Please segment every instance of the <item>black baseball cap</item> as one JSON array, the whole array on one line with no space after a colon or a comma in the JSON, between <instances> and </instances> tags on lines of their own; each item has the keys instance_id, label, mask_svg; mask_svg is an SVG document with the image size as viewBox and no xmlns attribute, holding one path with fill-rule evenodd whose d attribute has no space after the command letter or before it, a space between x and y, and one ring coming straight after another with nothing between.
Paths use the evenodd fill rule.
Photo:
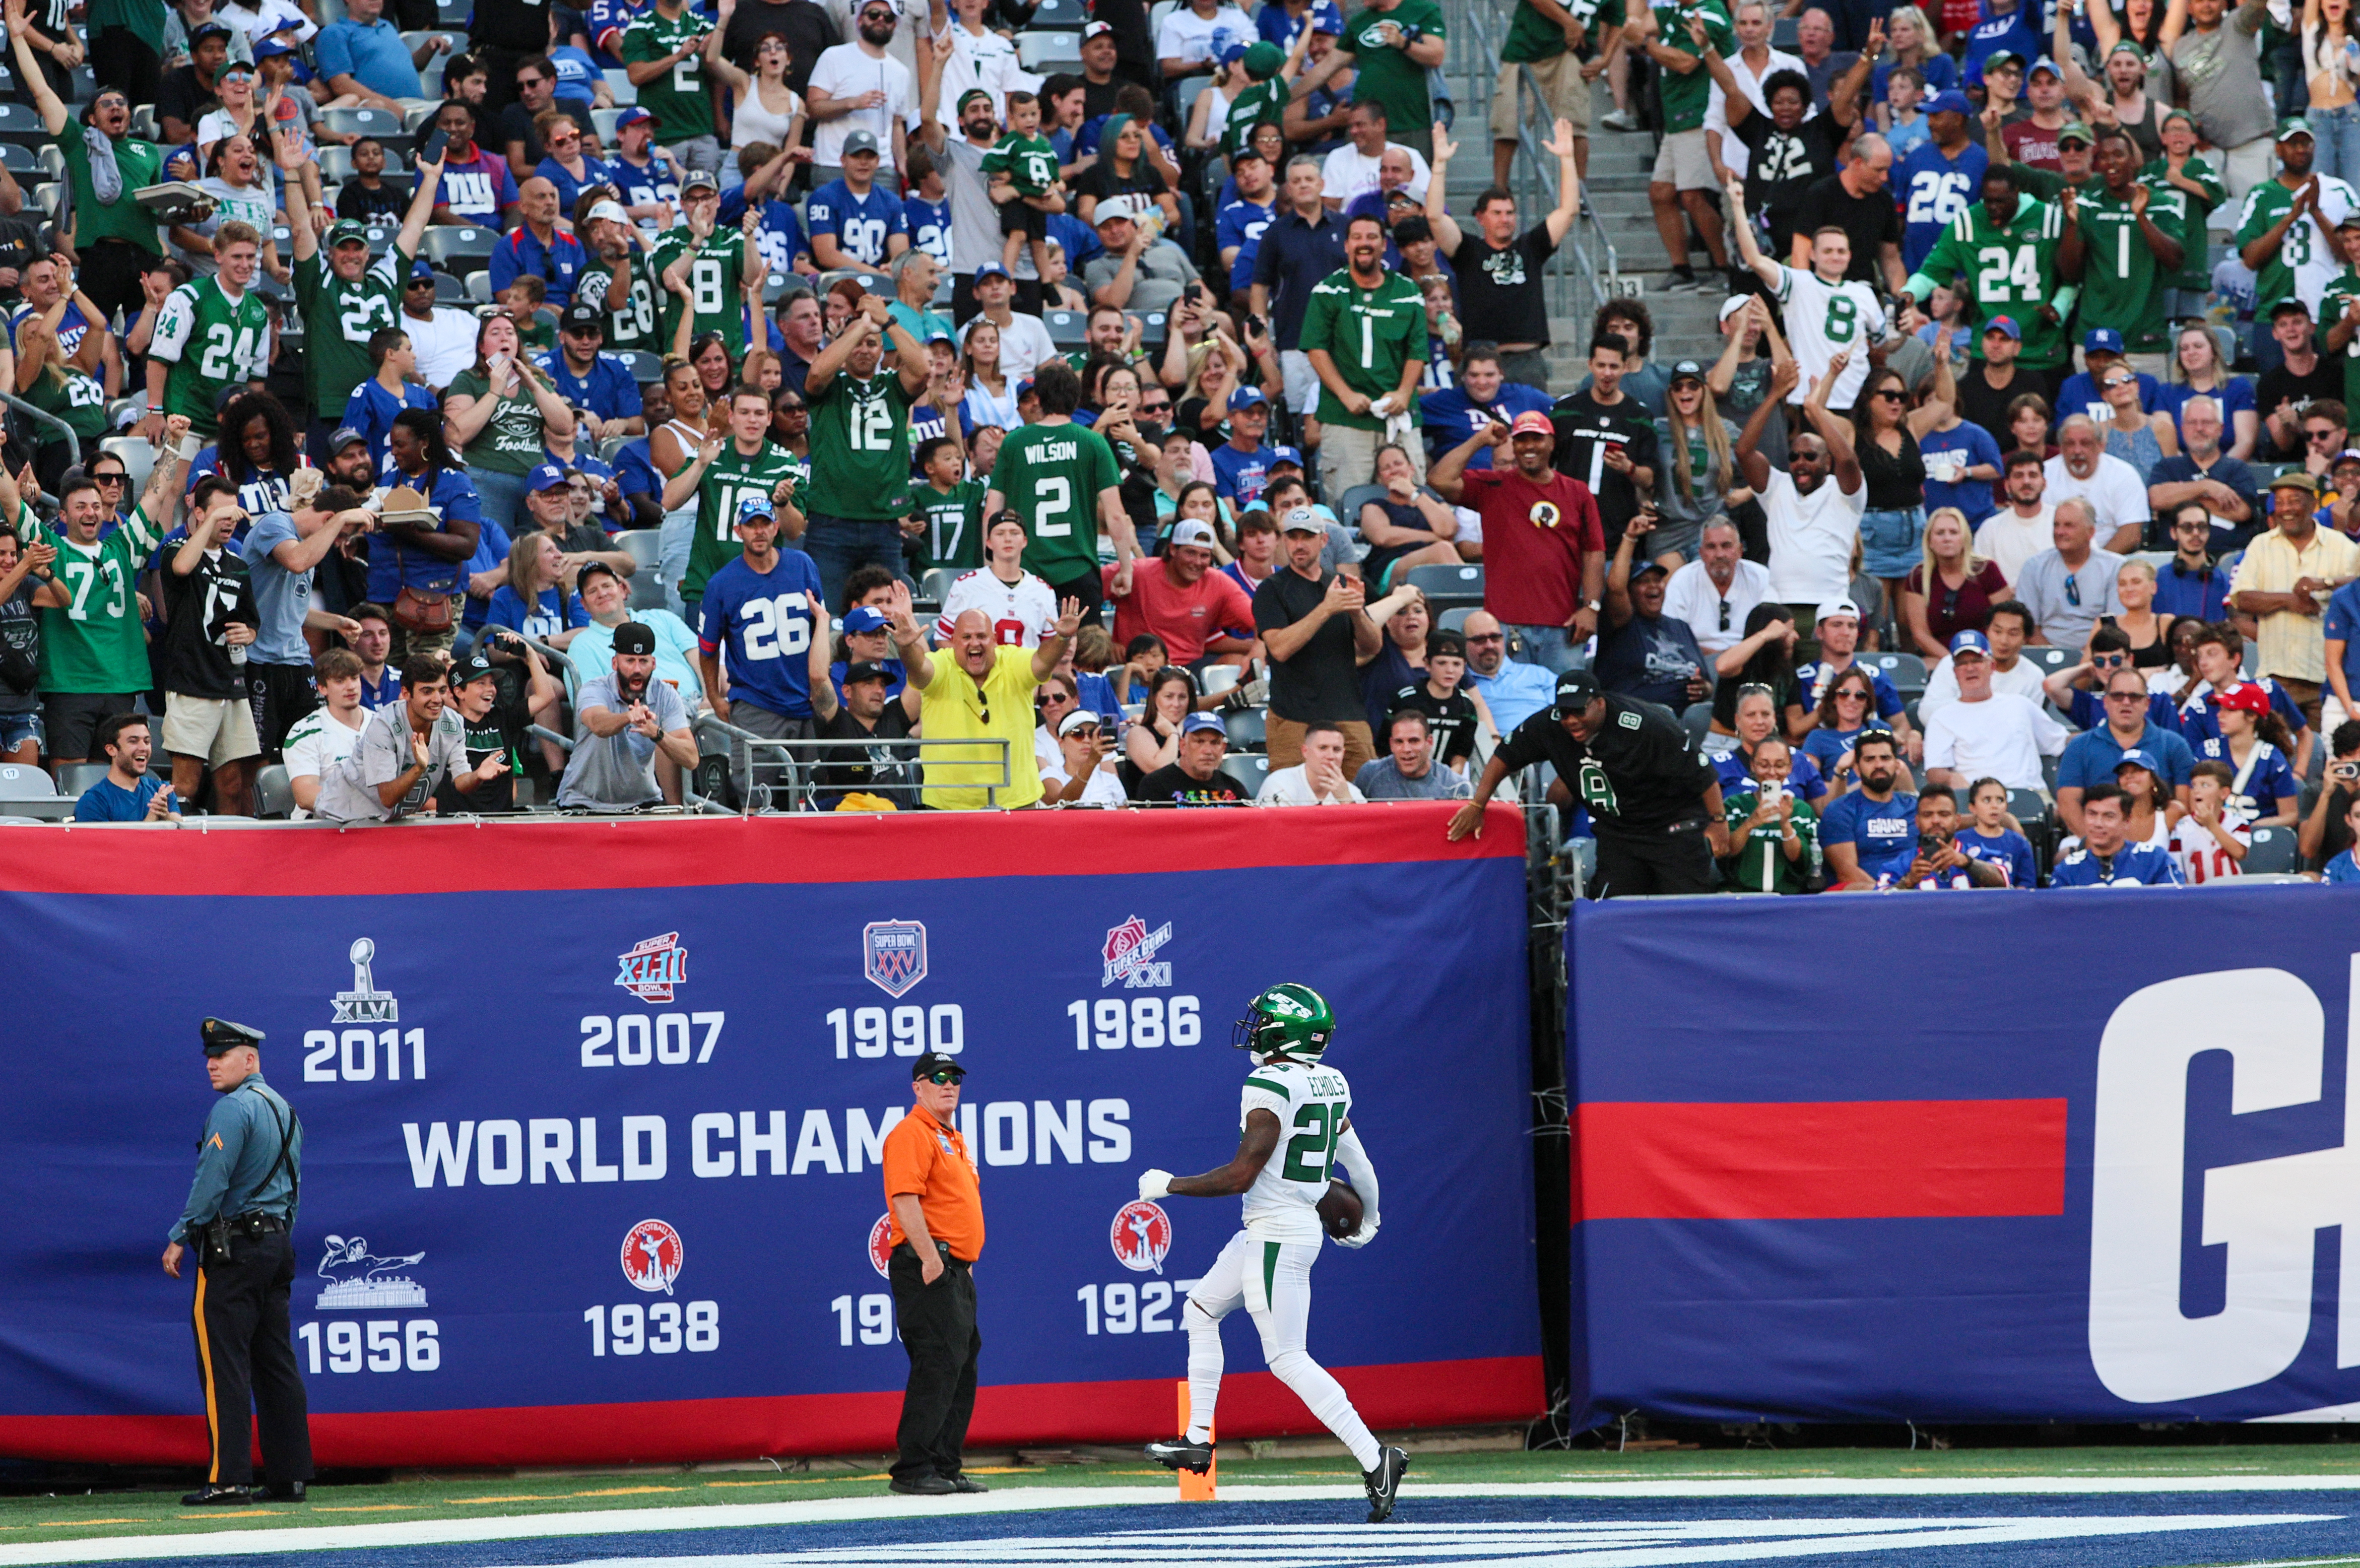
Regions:
<instances>
[{"instance_id":1,"label":"black baseball cap","mask_svg":"<svg viewBox=\"0 0 2360 1568\"><path fill-rule=\"evenodd\" d=\"M855 661L848 665L843 679L846 685L867 680L877 680L890 683L894 674L882 664L873 661Z\"/></svg>"},{"instance_id":2,"label":"black baseball cap","mask_svg":"<svg viewBox=\"0 0 2360 1568\"><path fill-rule=\"evenodd\" d=\"M620 583L625 581L617 571L605 561L593 560L585 564L577 576L574 590L577 598L584 590L593 574L601 574Z\"/></svg>"},{"instance_id":3,"label":"black baseball cap","mask_svg":"<svg viewBox=\"0 0 2360 1568\"><path fill-rule=\"evenodd\" d=\"M913 1081L929 1076L939 1069L956 1071L962 1080L967 1070L957 1058L936 1051L928 1051L916 1058L912 1065L912 1078Z\"/></svg>"},{"instance_id":4,"label":"black baseball cap","mask_svg":"<svg viewBox=\"0 0 2360 1568\"><path fill-rule=\"evenodd\" d=\"M248 1046L257 1047L267 1038L264 1032L238 1023L209 1016L201 1021L201 1036L206 1057L217 1057L240 1047Z\"/></svg>"},{"instance_id":5,"label":"black baseball cap","mask_svg":"<svg viewBox=\"0 0 2360 1568\"><path fill-rule=\"evenodd\" d=\"M453 691L474 681L494 675L497 672L481 652L472 651L466 656L454 663L450 672L450 684Z\"/></svg>"},{"instance_id":6,"label":"black baseball cap","mask_svg":"<svg viewBox=\"0 0 2360 1568\"><path fill-rule=\"evenodd\" d=\"M615 629L612 641L613 652L617 654L635 656L650 656L656 652L656 641L651 626L635 621L624 621Z\"/></svg>"},{"instance_id":7,"label":"black baseball cap","mask_svg":"<svg viewBox=\"0 0 2360 1568\"><path fill-rule=\"evenodd\" d=\"M603 334L605 329L605 313L597 306L578 302L569 306L561 316L561 328L567 331L595 330Z\"/></svg>"},{"instance_id":8,"label":"black baseball cap","mask_svg":"<svg viewBox=\"0 0 2360 1568\"><path fill-rule=\"evenodd\" d=\"M1602 696L1602 690L1595 675L1586 668L1566 672L1557 677L1552 708L1559 717L1586 712L1587 708Z\"/></svg>"},{"instance_id":9,"label":"black baseball cap","mask_svg":"<svg viewBox=\"0 0 2360 1568\"><path fill-rule=\"evenodd\" d=\"M1466 657L1466 646L1463 633L1453 630L1437 630L1429 633L1426 646L1426 656L1430 659L1437 656Z\"/></svg>"}]
</instances>

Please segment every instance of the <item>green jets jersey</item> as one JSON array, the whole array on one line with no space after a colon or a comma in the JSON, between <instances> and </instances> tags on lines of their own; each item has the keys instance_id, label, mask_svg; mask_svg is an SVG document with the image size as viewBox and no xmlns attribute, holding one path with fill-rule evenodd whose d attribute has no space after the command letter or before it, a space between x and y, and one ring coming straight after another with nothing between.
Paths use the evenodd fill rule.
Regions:
<instances>
[{"instance_id":1,"label":"green jets jersey","mask_svg":"<svg viewBox=\"0 0 2360 1568\"><path fill-rule=\"evenodd\" d=\"M925 521L921 541L928 567L972 570L983 565L980 516L987 486L980 480L959 481L947 494L937 490L929 483L914 487L914 510Z\"/></svg>"},{"instance_id":2,"label":"green jets jersey","mask_svg":"<svg viewBox=\"0 0 2360 1568\"><path fill-rule=\"evenodd\" d=\"M38 521L28 510L20 512L17 526L27 541L50 544L59 551L49 573L71 601L62 609L40 608L39 688L52 694L128 694L149 690L154 679L137 598L136 576L161 542L161 531L135 505L117 532L86 548Z\"/></svg>"},{"instance_id":3,"label":"green jets jersey","mask_svg":"<svg viewBox=\"0 0 2360 1568\"><path fill-rule=\"evenodd\" d=\"M764 441L751 458L738 454L733 438L705 473L698 485L696 530L681 588L683 600L700 602L704 587L713 573L739 555L742 547L735 531L738 504L751 495L774 499L780 483L795 479L795 462L791 453Z\"/></svg>"},{"instance_id":4,"label":"green jets jersey","mask_svg":"<svg viewBox=\"0 0 2360 1568\"><path fill-rule=\"evenodd\" d=\"M995 461L990 486L1023 521L1029 537L1022 565L1055 588L1096 575L1099 565L1097 543L1099 494L1120 483L1115 459L1107 440L1087 427L1067 422L1027 424L1009 433Z\"/></svg>"},{"instance_id":5,"label":"green jets jersey","mask_svg":"<svg viewBox=\"0 0 2360 1568\"><path fill-rule=\"evenodd\" d=\"M1657 42L1693 56L1696 49L1687 25L1691 16L1702 17L1712 48L1725 58L1736 57L1740 49L1728 11L1717 4L1685 3L1674 5L1655 5L1652 10L1659 29ZM1700 56L1690 71L1684 74L1665 66L1658 70L1666 133L1672 134L1702 129L1713 84L1710 76Z\"/></svg>"},{"instance_id":6,"label":"green jets jersey","mask_svg":"<svg viewBox=\"0 0 2360 1568\"><path fill-rule=\"evenodd\" d=\"M2203 189L2202 198L2169 182L2169 160L2159 158L2149 162L2141 172L2142 181L2159 189L2166 187L2180 191L2185 201L2180 228L2171 231L2181 241L2185 254L2181 268L2165 282L2168 288L2202 292L2211 291L2207 216L2228 199L2224 184L2203 158L2192 155L2182 164L2181 176Z\"/></svg>"},{"instance_id":7,"label":"green jets jersey","mask_svg":"<svg viewBox=\"0 0 2360 1568\"><path fill-rule=\"evenodd\" d=\"M2098 183L2084 188L2077 198L2077 223L2084 248L2080 318L2081 328L2110 327L2121 333L2128 353L2160 353L2166 347L2169 332L2162 296L2170 277L2143 233L2129 192L2117 199ZM2168 235L2178 236L2184 219L2185 193L2176 189L2147 186L2147 218Z\"/></svg>"},{"instance_id":8,"label":"green jets jersey","mask_svg":"<svg viewBox=\"0 0 2360 1568\"><path fill-rule=\"evenodd\" d=\"M368 341L375 332L398 325L402 280L410 274L413 258L397 247L367 267L359 278L348 283L335 275L326 249L295 266L295 295L305 330L305 394L312 409L332 419L339 416L353 390L375 372L368 356Z\"/></svg>"},{"instance_id":9,"label":"green jets jersey","mask_svg":"<svg viewBox=\"0 0 2360 1568\"><path fill-rule=\"evenodd\" d=\"M618 280L613 269L601 264L585 269L576 288L575 301L606 312L606 347L617 352L635 350L661 355L667 347L658 336L659 325L656 294L660 283L648 254L635 250L623 265L627 275Z\"/></svg>"},{"instance_id":10,"label":"green jets jersey","mask_svg":"<svg viewBox=\"0 0 2360 1568\"><path fill-rule=\"evenodd\" d=\"M2319 316L2320 340L2324 353L2329 333L2360 298L2360 270L2346 270L2329 284L2323 294ZM2356 329L2340 355L2344 367L2344 399L2347 409L2360 405L2360 331Z\"/></svg>"},{"instance_id":11,"label":"green jets jersey","mask_svg":"<svg viewBox=\"0 0 2360 1568\"><path fill-rule=\"evenodd\" d=\"M1816 858L1818 825L1813 808L1799 797L1794 800L1790 821L1797 839L1799 854L1791 861L1784 855L1785 825L1775 815L1758 825L1735 844L1736 853L1721 864L1732 886L1747 893L1802 894ZM1728 796L1725 807L1726 821L1733 838L1744 826L1760 802L1759 791L1749 779L1743 786L1744 793Z\"/></svg>"},{"instance_id":12,"label":"green jets jersey","mask_svg":"<svg viewBox=\"0 0 2360 1568\"><path fill-rule=\"evenodd\" d=\"M910 495L909 411L914 400L894 372L881 369L865 383L840 372L822 390L805 393L810 411L810 510L817 515L856 521L897 520L908 514Z\"/></svg>"},{"instance_id":13,"label":"green jets jersey","mask_svg":"<svg viewBox=\"0 0 2360 1568\"><path fill-rule=\"evenodd\" d=\"M1284 79L1274 77L1267 81L1248 85L1232 100L1220 138L1223 154L1233 159L1250 145L1254 131L1262 124L1283 125L1284 109L1291 97L1291 88Z\"/></svg>"},{"instance_id":14,"label":"green jets jersey","mask_svg":"<svg viewBox=\"0 0 2360 1568\"><path fill-rule=\"evenodd\" d=\"M2321 216L2331 230L2360 204L2360 195L2339 178L2319 177L2318 211L2290 223L2256 272L2255 304L2256 319L2266 319L2268 309L2286 298L2299 298L2316 313L2323 290L2344 269L2341 255L2333 236L2321 233ZM2264 236L2288 214L2295 194L2275 178L2253 187L2240 209L2233 243L2240 249Z\"/></svg>"},{"instance_id":15,"label":"green jets jersey","mask_svg":"<svg viewBox=\"0 0 2360 1568\"><path fill-rule=\"evenodd\" d=\"M709 332L720 333L734 362L743 354L746 345L744 298L746 244L741 231L719 228L699 243L685 226L670 231L659 244L650 262L655 280L661 339L667 352L675 339L683 309L693 310L691 339ZM664 272L685 257L685 281L689 292L686 300L660 282Z\"/></svg>"},{"instance_id":16,"label":"green jets jersey","mask_svg":"<svg viewBox=\"0 0 2360 1568\"><path fill-rule=\"evenodd\" d=\"M2056 261L2062 233L2062 213L2053 204L2020 197L2011 222L1995 225L1981 202L1972 203L1944 231L1909 281L1909 289L1922 302L1935 286L1962 285L1974 300L1982 321L2003 315L2013 318L2022 334L2021 363L2027 368L2049 368L2066 362L2069 343L2061 320L2070 313L2075 290L2059 285ZM2043 305L2053 306L2060 321L2053 325L2037 313ZM1982 356L1980 333L1970 347L1974 356Z\"/></svg>"},{"instance_id":17,"label":"green jets jersey","mask_svg":"<svg viewBox=\"0 0 2360 1568\"><path fill-rule=\"evenodd\" d=\"M1568 51L1564 31L1552 14L1546 14L1529 0L1522 0L1512 17L1502 56L1503 63L1542 62ZM1625 19L1621 0L1569 0L1563 9L1584 26L1584 47L1576 52L1580 59L1595 59L1606 30L1622 27Z\"/></svg>"},{"instance_id":18,"label":"green jets jersey","mask_svg":"<svg viewBox=\"0 0 2360 1568\"><path fill-rule=\"evenodd\" d=\"M1011 131L1004 135L999 143L982 157L981 167L987 181L994 175L1006 173L1018 195L1043 196L1058 178L1059 162L1054 145L1043 136L1022 137Z\"/></svg>"},{"instance_id":19,"label":"green jets jersey","mask_svg":"<svg viewBox=\"0 0 2360 1568\"><path fill-rule=\"evenodd\" d=\"M224 387L263 378L269 366L271 336L267 308L259 294L251 288L233 301L214 277L204 277L173 289L159 311L148 354L169 366L164 394L165 412L189 417L193 432L207 438L216 433L215 406Z\"/></svg>"},{"instance_id":20,"label":"green jets jersey","mask_svg":"<svg viewBox=\"0 0 2360 1568\"><path fill-rule=\"evenodd\" d=\"M1323 1063L1273 1061L1255 1066L1241 1091L1240 1128L1255 1111L1267 1111L1278 1118L1280 1144L1242 1197L1244 1227L1258 1240L1272 1242L1317 1242L1325 1236L1316 1206L1328 1191L1337 1146L1349 1119L1351 1093L1343 1073Z\"/></svg>"},{"instance_id":21,"label":"green jets jersey","mask_svg":"<svg viewBox=\"0 0 2360 1568\"><path fill-rule=\"evenodd\" d=\"M74 367L59 367L53 361L21 395L35 407L64 420L80 439L85 450L94 449L97 442L110 433L106 413L106 399L102 383Z\"/></svg>"},{"instance_id":22,"label":"green jets jersey","mask_svg":"<svg viewBox=\"0 0 2360 1568\"><path fill-rule=\"evenodd\" d=\"M1317 348L1328 353L1348 387L1372 400L1397 391L1410 360L1424 362L1427 349L1427 323L1420 288L1400 273L1387 273L1374 289L1360 289L1348 269L1340 269L1313 286L1300 330L1299 345L1306 353ZM1323 381L1317 411L1321 422L1370 430L1382 430L1383 416L1351 413Z\"/></svg>"},{"instance_id":23,"label":"green jets jersey","mask_svg":"<svg viewBox=\"0 0 2360 1568\"><path fill-rule=\"evenodd\" d=\"M665 146L716 134L712 103L707 94L701 55L693 51L650 82L638 86L636 103L653 117L655 144ZM626 63L648 63L665 59L711 27L693 10L670 19L652 7L630 22L626 28L619 54Z\"/></svg>"}]
</instances>

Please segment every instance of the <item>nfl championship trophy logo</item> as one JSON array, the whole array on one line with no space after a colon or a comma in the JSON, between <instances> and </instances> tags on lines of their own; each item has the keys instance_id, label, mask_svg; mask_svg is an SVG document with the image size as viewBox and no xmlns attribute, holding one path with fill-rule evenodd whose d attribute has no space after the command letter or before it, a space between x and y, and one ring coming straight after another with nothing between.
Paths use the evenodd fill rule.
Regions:
<instances>
[{"instance_id":1,"label":"nfl championship trophy logo","mask_svg":"<svg viewBox=\"0 0 2360 1568\"><path fill-rule=\"evenodd\" d=\"M1172 966L1169 961L1155 962L1155 954L1172 939L1173 928L1168 921L1151 931L1142 918L1134 915L1107 932L1101 953L1103 966L1101 984L1102 989L1120 981L1126 988L1138 989L1170 985Z\"/></svg>"},{"instance_id":2,"label":"nfl championship trophy logo","mask_svg":"<svg viewBox=\"0 0 2360 1568\"><path fill-rule=\"evenodd\" d=\"M355 970L352 988L333 996L334 1023L398 1023L398 1002L393 993L375 989L372 970L375 949L373 939L363 938L353 942L347 954Z\"/></svg>"},{"instance_id":3,"label":"nfl championship trophy logo","mask_svg":"<svg viewBox=\"0 0 2360 1568\"><path fill-rule=\"evenodd\" d=\"M917 921L885 921L867 924L863 929L864 973L869 980L892 997L901 998L926 977L928 963L925 925Z\"/></svg>"},{"instance_id":4,"label":"nfl championship trophy logo","mask_svg":"<svg viewBox=\"0 0 2360 1568\"><path fill-rule=\"evenodd\" d=\"M618 957L619 971L613 983L650 1003L672 1001L675 986L686 983L686 948L680 943L678 932L668 932L661 936L644 939Z\"/></svg>"}]
</instances>

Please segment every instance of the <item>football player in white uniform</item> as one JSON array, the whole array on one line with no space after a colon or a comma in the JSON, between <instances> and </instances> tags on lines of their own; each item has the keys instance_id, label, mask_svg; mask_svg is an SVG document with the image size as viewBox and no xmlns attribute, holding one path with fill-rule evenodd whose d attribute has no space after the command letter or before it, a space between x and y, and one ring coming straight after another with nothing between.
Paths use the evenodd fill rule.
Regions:
<instances>
[{"instance_id":1,"label":"football player in white uniform","mask_svg":"<svg viewBox=\"0 0 2360 1568\"><path fill-rule=\"evenodd\" d=\"M1311 1270L1326 1234L1318 1210L1338 1158L1351 1171L1364 1210L1360 1225L1340 1244L1358 1248L1375 1237L1379 1217L1378 1183L1349 1119L1350 1091L1342 1074L1321 1061L1334 1029L1334 1014L1318 992L1290 981L1262 992L1235 1028L1233 1045L1251 1051L1255 1065L1241 1091L1241 1139L1234 1159L1216 1170L1183 1179L1153 1168L1139 1178L1140 1198L1243 1196L1244 1226L1192 1290L1184 1315L1189 1336L1190 1429L1178 1439L1149 1445L1148 1455L1171 1468L1204 1473L1212 1461L1211 1428L1224 1363L1219 1326L1228 1314L1242 1304L1257 1325L1268 1366L1351 1452L1363 1473L1372 1524L1390 1517L1408 1460L1404 1449L1379 1445L1339 1383L1306 1351Z\"/></svg>"}]
</instances>

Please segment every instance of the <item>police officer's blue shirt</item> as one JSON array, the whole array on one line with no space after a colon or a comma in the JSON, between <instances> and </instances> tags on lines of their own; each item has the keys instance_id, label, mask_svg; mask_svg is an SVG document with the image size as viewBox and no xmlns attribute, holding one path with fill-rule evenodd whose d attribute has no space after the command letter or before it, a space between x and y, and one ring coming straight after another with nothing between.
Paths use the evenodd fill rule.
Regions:
<instances>
[{"instance_id":1,"label":"police officer's blue shirt","mask_svg":"<svg viewBox=\"0 0 2360 1568\"><path fill-rule=\"evenodd\" d=\"M291 1109L256 1072L218 1098L207 1118L201 1137L198 1168L182 1213L167 1239L183 1244L213 1219L261 1212L293 1222L295 1179L302 1150L302 1131ZM282 1126L290 1145L287 1161L279 1163Z\"/></svg>"},{"instance_id":2,"label":"police officer's blue shirt","mask_svg":"<svg viewBox=\"0 0 2360 1568\"><path fill-rule=\"evenodd\" d=\"M569 368L562 350L553 350L538 360L541 369L551 378L552 387L569 406L585 409L605 422L639 417L641 408L640 391L632 373L618 355L599 351L586 375L577 376Z\"/></svg>"},{"instance_id":3,"label":"police officer's blue shirt","mask_svg":"<svg viewBox=\"0 0 2360 1568\"><path fill-rule=\"evenodd\" d=\"M822 581L812 558L799 549L782 549L770 573L757 575L741 555L715 572L707 583L702 603L701 650L709 654L727 650L726 662L733 699L744 699L783 718L812 718L809 653L811 637L827 635Z\"/></svg>"},{"instance_id":4,"label":"police officer's blue shirt","mask_svg":"<svg viewBox=\"0 0 2360 1568\"><path fill-rule=\"evenodd\" d=\"M1850 843L1855 847L1858 868L1881 888L1895 885L1907 873L1918 849L1917 795L1896 793L1885 802L1873 801L1863 790L1852 790L1841 797L1822 815L1819 832L1821 844Z\"/></svg>"},{"instance_id":5,"label":"police officer's blue shirt","mask_svg":"<svg viewBox=\"0 0 2360 1568\"><path fill-rule=\"evenodd\" d=\"M2051 888L2126 886L2132 885L2177 886L2183 881L2170 853L2150 844L2125 845L2111 857L2101 857L2085 848L2068 856L2051 871Z\"/></svg>"}]
</instances>

